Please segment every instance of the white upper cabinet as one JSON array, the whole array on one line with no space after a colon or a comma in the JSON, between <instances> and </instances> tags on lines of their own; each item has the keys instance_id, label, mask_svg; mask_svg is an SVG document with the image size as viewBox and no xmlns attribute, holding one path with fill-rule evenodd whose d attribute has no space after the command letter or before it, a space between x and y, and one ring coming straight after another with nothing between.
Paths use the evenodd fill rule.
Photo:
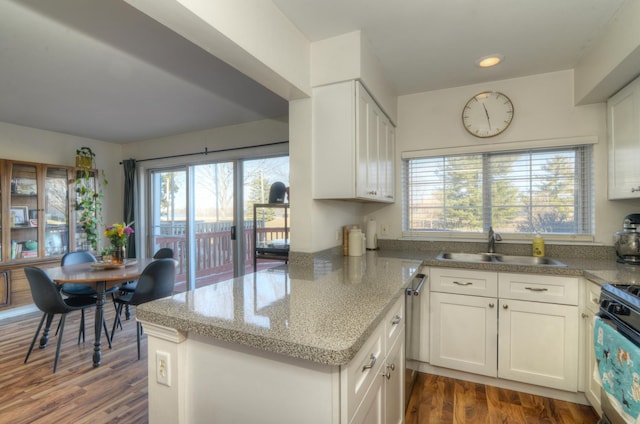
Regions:
<instances>
[{"instance_id":1,"label":"white upper cabinet","mask_svg":"<svg viewBox=\"0 0 640 424\"><path fill-rule=\"evenodd\" d=\"M349 199L393 203L394 199L394 173L395 130L391 122L362 85L357 81L354 80L313 88L313 198L318 199Z\"/></svg>"},{"instance_id":2,"label":"white upper cabinet","mask_svg":"<svg viewBox=\"0 0 640 424\"><path fill-rule=\"evenodd\" d=\"M609 163L609 176L608 199L623 199L640 197L640 169L638 165L640 158L640 79L636 79L607 101L608 121Z\"/></svg>"}]
</instances>

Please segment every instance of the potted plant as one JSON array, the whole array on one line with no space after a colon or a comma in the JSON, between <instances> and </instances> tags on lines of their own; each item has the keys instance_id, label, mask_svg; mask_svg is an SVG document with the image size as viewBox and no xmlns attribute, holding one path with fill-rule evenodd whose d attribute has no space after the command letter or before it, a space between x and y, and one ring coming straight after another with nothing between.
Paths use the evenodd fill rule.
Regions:
<instances>
[{"instance_id":1,"label":"potted plant","mask_svg":"<svg viewBox=\"0 0 640 424\"><path fill-rule=\"evenodd\" d=\"M76 150L76 167L85 169L89 169L93 168L94 158L95 160L95 155L91 148L87 147L82 147Z\"/></svg>"},{"instance_id":2,"label":"potted plant","mask_svg":"<svg viewBox=\"0 0 640 424\"><path fill-rule=\"evenodd\" d=\"M104 188L108 183L103 170L100 174L89 167L81 167L76 173L76 180L75 184L76 198L75 206L78 216L77 222L81 227L86 235L86 239L93 251L97 251L100 237L99 225L102 221L102 199L104 195ZM90 158L92 164L95 159L95 155L90 148L83 147L76 152L83 151L86 157ZM101 178L97 178L99 174Z\"/></svg>"}]
</instances>

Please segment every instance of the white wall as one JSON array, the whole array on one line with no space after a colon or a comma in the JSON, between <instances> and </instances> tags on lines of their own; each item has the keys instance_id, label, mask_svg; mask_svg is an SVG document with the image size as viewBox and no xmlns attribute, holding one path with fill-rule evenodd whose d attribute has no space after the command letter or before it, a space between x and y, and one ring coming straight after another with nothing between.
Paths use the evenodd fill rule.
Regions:
<instances>
[{"instance_id":1,"label":"white wall","mask_svg":"<svg viewBox=\"0 0 640 424\"><path fill-rule=\"evenodd\" d=\"M573 71L563 71L526 77L402 96L398 98L399 124L397 132L396 189L401 195L401 152L427 149L472 146L491 144L497 149L506 143L522 143L526 145L528 141L568 138L583 136L596 136L599 142L594 146L595 171L594 175L595 191L596 242L608 245L613 245L612 233L621 229L623 217L627 214L640 211L640 201L607 201L606 103L581 106L573 106ZM507 95L514 102L515 115L511 126L501 135L488 139L478 139L467 133L461 122L461 111L467 100L477 93L486 90L497 90ZM401 239L402 196L398 195L396 204L386 207L366 206L367 218L375 218L379 226L386 223L390 228L388 237L380 234L379 238Z\"/></svg>"},{"instance_id":2,"label":"white wall","mask_svg":"<svg viewBox=\"0 0 640 424\"><path fill-rule=\"evenodd\" d=\"M98 169L103 169L109 183L105 190L105 196L103 200L104 220L106 224L123 220L123 172L122 167L119 163L121 159L121 149L120 145L65 134L31 128L0 122L0 158L50 164L75 166L75 150L83 146L90 147L96 155L96 165Z\"/></svg>"}]
</instances>

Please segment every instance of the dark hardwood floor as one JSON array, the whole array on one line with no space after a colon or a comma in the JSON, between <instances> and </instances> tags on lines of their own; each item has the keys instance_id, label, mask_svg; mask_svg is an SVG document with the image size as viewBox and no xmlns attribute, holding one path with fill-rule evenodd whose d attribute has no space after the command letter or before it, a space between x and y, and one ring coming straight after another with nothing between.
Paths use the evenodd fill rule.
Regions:
<instances>
[{"instance_id":1,"label":"dark hardwood floor","mask_svg":"<svg viewBox=\"0 0 640 424\"><path fill-rule=\"evenodd\" d=\"M103 337L102 365L95 369L92 365L93 343L93 309L87 311L86 343L76 344L81 313L73 312L67 318L57 373L52 374L57 338L52 335L45 349L38 349L38 341L26 365L22 363L42 314L34 313L0 321L0 423L20 424L25 423L79 423L147 423L147 366L146 335L142 339L141 360L137 361L135 320L124 321L124 331L117 330L111 351ZM108 325L112 323L115 314L111 302L105 306ZM57 317L51 329L53 333L58 321Z\"/></svg>"},{"instance_id":2,"label":"dark hardwood floor","mask_svg":"<svg viewBox=\"0 0 640 424\"><path fill-rule=\"evenodd\" d=\"M495 387L428 374L419 373L405 416L405 424L422 424L426 423L439 424L459 423L480 424L491 423L518 424L523 423L532 424L536 423L561 424L594 424L598 422L598 416L591 407L542 397Z\"/></svg>"},{"instance_id":3,"label":"dark hardwood floor","mask_svg":"<svg viewBox=\"0 0 640 424\"><path fill-rule=\"evenodd\" d=\"M95 369L92 365L93 341L93 310L87 312L87 335L85 343L76 344L80 313L72 313L67 320L57 374L52 373L57 338L52 335L46 350L34 349L28 364L23 364L23 360L40 318L40 312L0 321L0 424L50 423L117 423L132 424L148 422L147 401L147 365L146 336L142 336L142 360L137 360L135 326L133 319L124 323L124 331L117 330L112 350L103 344L102 365ZM406 424L433 423L536 423L593 424L598 420L594 411L589 407L433 375L420 374L406 413ZM106 312L108 323L113 323L114 310L109 303Z\"/></svg>"}]
</instances>

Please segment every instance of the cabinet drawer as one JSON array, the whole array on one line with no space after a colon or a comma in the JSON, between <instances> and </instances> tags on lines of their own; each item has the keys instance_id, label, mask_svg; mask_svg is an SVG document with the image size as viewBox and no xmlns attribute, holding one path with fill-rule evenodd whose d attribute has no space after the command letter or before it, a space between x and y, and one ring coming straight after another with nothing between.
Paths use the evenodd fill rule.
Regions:
<instances>
[{"instance_id":1,"label":"cabinet drawer","mask_svg":"<svg viewBox=\"0 0 640 424\"><path fill-rule=\"evenodd\" d=\"M404 296L397 300L390 311L388 312L384 322L385 324L385 335L386 333L385 345L387 350L392 346L405 326L405 301Z\"/></svg>"},{"instance_id":2,"label":"cabinet drawer","mask_svg":"<svg viewBox=\"0 0 640 424\"><path fill-rule=\"evenodd\" d=\"M601 290L601 286L597 284L591 282L587 282L586 287L586 296L585 303L586 309L594 313L599 312L599 301Z\"/></svg>"},{"instance_id":3,"label":"cabinet drawer","mask_svg":"<svg viewBox=\"0 0 640 424\"><path fill-rule=\"evenodd\" d=\"M430 290L436 292L440 292L480 296L491 297L497 297L497 273L493 272L469 270L464 270L453 268L431 268L430 273Z\"/></svg>"},{"instance_id":4,"label":"cabinet drawer","mask_svg":"<svg viewBox=\"0 0 640 424\"><path fill-rule=\"evenodd\" d=\"M381 373L381 367L384 365L386 328L384 321L377 328L350 362L341 369L341 385L344 390L341 395L342 404L347 406L347 418L346 422L349 422L357 407L362 401L369 388L373 382Z\"/></svg>"},{"instance_id":5,"label":"cabinet drawer","mask_svg":"<svg viewBox=\"0 0 640 424\"><path fill-rule=\"evenodd\" d=\"M514 299L541 302L571 305L578 305L579 295L579 279L572 277L563 277L538 274L499 273L499 297L506 299Z\"/></svg>"}]
</instances>

